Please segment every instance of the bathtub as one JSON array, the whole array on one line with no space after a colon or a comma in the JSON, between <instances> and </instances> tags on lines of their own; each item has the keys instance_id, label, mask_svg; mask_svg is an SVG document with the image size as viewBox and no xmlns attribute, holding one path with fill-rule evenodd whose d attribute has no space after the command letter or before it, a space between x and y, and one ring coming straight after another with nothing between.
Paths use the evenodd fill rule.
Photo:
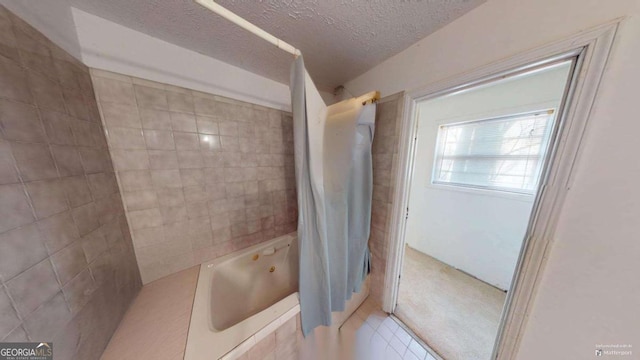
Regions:
<instances>
[{"instance_id":1,"label":"bathtub","mask_svg":"<svg viewBox=\"0 0 640 360\"><path fill-rule=\"evenodd\" d=\"M298 259L297 236L295 232L256 245L208 262L201 264L193 306L184 359L189 360L234 359L299 312L298 283ZM367 278L361 292L354 295L348 303L344 312L332 314L333 326L340 326L368 296L369 283Z\"/></svg>"}]
</instances>

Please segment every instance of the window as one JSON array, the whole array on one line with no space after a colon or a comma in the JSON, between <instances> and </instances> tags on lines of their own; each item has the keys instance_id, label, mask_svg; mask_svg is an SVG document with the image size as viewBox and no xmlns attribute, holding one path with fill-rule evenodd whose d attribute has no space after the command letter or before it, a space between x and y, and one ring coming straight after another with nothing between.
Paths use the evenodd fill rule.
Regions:
<instances>
[{"instance_id":1,"label":"window","mask_svg":"<svg viewBox=\"0 0 640 360\"><path fill-rule=\"evenodd\" d=\"M554 120L554 110L537 112L490 119L443 125L439 128L435 162L433 172L433 183L532 194L536 191Z\"/></svg>"}]
</instances>

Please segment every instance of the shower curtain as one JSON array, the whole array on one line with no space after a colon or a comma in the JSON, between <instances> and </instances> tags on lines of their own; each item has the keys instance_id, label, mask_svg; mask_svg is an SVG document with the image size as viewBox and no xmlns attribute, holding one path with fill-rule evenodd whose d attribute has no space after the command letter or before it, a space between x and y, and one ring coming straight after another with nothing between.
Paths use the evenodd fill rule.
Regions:
<instances>
[{"instance_id":1,"label":"shower curtain","mask_svg":"<svg viewBox=\"0 0 640 360\"><path fill-rule=\"evenodd\" d=\"M352 293L360 291L362 283L369 271L370 256L367 244L370 230L372 189L373 185L371 148L374 132L375 104L363 105L355 98L327 107L305 69L302 55L293 64L291 74L291 88L294 125L295 161L299 216L298 229L300 264L299 286L302 327L305 336L318 325L331 325L331 311L344 311L346 301L351 298Z\"/></svg>"}]
</instances>

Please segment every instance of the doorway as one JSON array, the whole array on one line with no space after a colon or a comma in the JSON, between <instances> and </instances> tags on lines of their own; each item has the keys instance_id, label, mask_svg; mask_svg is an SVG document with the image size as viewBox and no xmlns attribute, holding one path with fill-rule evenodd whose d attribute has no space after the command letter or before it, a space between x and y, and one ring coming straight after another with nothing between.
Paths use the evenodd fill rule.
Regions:
<instances>
[{"instance_id":1,"label":"doorway","mask_svg":"<svg viewBox=\"0 0 640 360\"><path fill-rule=\"evenodd\" d=\"M417 128L413 168L411 172L403 264L394 314L406 324L444 359L490 359L504 306L531 216L536 196L541 185L560 120L559 113L563 107L577 58L571 57L438 97L419 101L416 108Z\"/></svg>"},{"instance_id":2,"label":"doorway","mask_svg":"<svg viewBox=\"0 0 640 360\"><path fill-rule=\"evenodd\" d=\"M571 184L575 164L580 152L583 135L587 131L590 115L616 33L618 22L612 21L561 40L511 57L458 76L443 80L405 94L395 179L395 188L391 207L384 283L383 288L382 307L385 312L395 314L398 299L406 245L407 219L415 164L421 161L416 155L419 106L424 101L457 94L501 80L540 70L569 60L572 65L558 111L553 112L554 124L549 137L549 143L540 172L528 223L503 306L492 352L490 358L499 360L516 358L520 339L543 268L556 232L557 221ZM432 164L431 177L435 185L448 186L436 182L454 180L455 177L433 179L435 171ZM469 122L488 119L484 117L452 124ZM476 190L482 189L483 185L475 182ZM524 115L527 111L510 115ZM502 116L487 118L496 120ZM452 125L448 130L456 130Z\"/></svg>"}]
</instances>

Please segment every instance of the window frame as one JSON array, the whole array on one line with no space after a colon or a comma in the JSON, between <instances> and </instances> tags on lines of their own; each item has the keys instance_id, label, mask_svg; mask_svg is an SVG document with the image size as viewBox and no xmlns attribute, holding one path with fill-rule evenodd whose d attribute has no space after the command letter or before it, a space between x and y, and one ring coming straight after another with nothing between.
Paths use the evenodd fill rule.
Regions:
<instances>
[{"instance_id":1,"label":"window frame","mask_svg":"<svg viewBox=\"0 0 640 360\"><path fill-rule=\"evenodd\" d=\"M535 195L542 172L539 164L537 178L535 183L534 190L530 190L488 185L481 185L465 183L440 181L436 180L438 170L442 169L438 164L442 156L442 146L441 136L443 136L442 128L447 127L458 126L468 124L474 124L491 121L498 121L519 118L544 113L552 117L551 122L545 131L542 141L542 146L544 149L539 156L539 160L544 160L549 150L550 142L554 127L557 120L557 107L546 106L540 109L494 116L448 123L438 125L436 140L436 144L431 167L431 175L429 185L438 188L444 188L452 190L469 191L480 191L488 195L494 193L509 196L522 196L529 197Z\"/></svg>"}]
</instances>

